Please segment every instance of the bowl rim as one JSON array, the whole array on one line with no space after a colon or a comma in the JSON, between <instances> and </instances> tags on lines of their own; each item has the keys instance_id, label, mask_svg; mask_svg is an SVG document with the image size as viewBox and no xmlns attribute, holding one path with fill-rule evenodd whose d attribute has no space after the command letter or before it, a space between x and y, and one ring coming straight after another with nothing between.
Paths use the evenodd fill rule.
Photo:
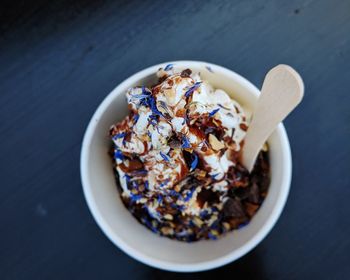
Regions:
<instances>
[{"instance_id":1,"label":"bowl rim","mask_svg":"<svg viewBox=\"0 0 350 280\"><path fill-rule=\"evenodd\" d=\"M212 63L201 61L181 60L161 63L146 68L128 77L118 85L105 97L96 110L90 120L84 135L81 149L80 164L81 181L86 202L93 217L100 228L111 242L131 257L147 265L160 269L177 272L194 272L203 271L219 267L229 263L241 257L250 251L260 243L267 235L276 223L282 212L288 196L291 182L292 166L292 162L290 146L286 131L282 123L278 125L276 130L281 142L282 151L285 157L283 168L284 178L280 187L282 190L274 205L271 213L264 224L251 239L236 250L218 258L212 260L189 264L182 264L165 261L151 257L129 246L129 244L120 238L110 226L98 209L96 202L90 190L92 187L88 178L88 167L89 149L95 129L97 125L97 121L115 97L119 95L121 89L135 81L140 80L149 75L156 72L160 67L169 64L185 64L188 68L208 66L220 70L235 79L237 83L251 91L254 95L258 96L260 92L254 85L245 78L232 70L226 68Z\"/></svg>"}]
</instances>

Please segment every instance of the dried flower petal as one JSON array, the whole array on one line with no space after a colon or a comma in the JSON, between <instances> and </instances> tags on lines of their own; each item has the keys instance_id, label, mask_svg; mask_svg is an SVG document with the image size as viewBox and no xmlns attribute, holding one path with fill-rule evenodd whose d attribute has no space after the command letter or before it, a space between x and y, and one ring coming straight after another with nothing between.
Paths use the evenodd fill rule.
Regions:
<instances>
[{"instance_id":1,"label":"dried flower petal","mask_svg":"<svg viewBox=\"0 0 350 280\"><path fill-rule=\"evenodd\" d=\"M185 96L186 97L188 98L194 91L200 87L201 83L202 82L197 82L186 91Z\"/></svg>"}]
</instances>

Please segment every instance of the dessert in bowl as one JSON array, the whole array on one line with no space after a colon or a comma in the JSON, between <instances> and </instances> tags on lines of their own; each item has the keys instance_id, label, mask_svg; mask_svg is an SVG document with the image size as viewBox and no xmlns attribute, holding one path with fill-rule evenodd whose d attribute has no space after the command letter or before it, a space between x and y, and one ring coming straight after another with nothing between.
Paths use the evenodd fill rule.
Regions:
<instances>
[{"instance_id":1,"label":"dessert in bowl","mask_svg":"<svg viewBox=\"0 0 350 280\"><path fill-rule=\"evenodd\" d=\"M110 135L114 145L112 153L115 165L117 180L124 204L139 221L154 232L173 239L190 242L205 239L216 239L227 232L246 225L258 209L267 193L269 182L269 165L267 147L261 152L254 170L251 174L240 164L240 157L249 120L242 106L221 89L214 89L209 82L202 79L200 72L193 72L190 68L180 69L177 65L169 64L157 71L158 82L151 87L139 86L130 88L126 93L129 110L129 114L121 121L111 126Z\"/></svg>"},{"instance_id":2,"label":"dessert in bowl","mask_svg":"<svg viewBox=\"0 0 350 280\"><path fill-rule=\"evenodd\" d=\"M156 267L176 271L198 271L220 266L236 259L249 251L263 239L276 221L285 203L290 185L291 163L289 144L284 128L281 124L268 140L269 151L261 154L257 163L258 168L249 175L239 163L239 151L244 139L244 132L249 124L249 112L253 111L259 91L245 79L230 70L209 63L188 61L179 61L150 67L132 76L117 87L102 103L92 118L84 138L81 160L81 170L84 192L89 206L98 224L109 238L126 253L143 262ZM113 143L114 164L107 153L111 147L111 140L106 135L109 128ZM117 188L113 166L116 172L119 189ZM198 241L192 243L178 241ZM219 239L214 241L204 239Z\"/></svg>"}]
</instances>

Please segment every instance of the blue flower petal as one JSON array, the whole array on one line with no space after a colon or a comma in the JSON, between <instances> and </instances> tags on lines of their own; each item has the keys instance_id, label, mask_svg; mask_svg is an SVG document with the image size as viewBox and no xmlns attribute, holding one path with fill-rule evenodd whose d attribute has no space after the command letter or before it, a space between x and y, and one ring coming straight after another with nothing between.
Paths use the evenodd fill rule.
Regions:
<instances>
[{"instance_id":1,"label":"blue flower petal","mask_svg":"<svg viewBox=\"0 0 350 280\"><path fill-rule=\"evenodd\" d=\"M126 180L127 183L129 183L131 179L131 177L129 175L125 174L124 175L124 176Z\"/></svg>"},{"instance_id":2,"label":"blue flower petal","mask_svg":"<svg viewBox=\"0 0 350 280\"><path fill-rule=\"evenodd\" d=\"M209 232L208 235L209 238L213 240L217 240L218 238L218 237Z\"/></svg>"},{"instance_id":3,"label":"blue flower petal","mask_svg":"<svg viewBox=\"0 0 350 280\"><path fill-rule=\"evenodd\" d=\"M180 194L174 190L170 190L169 193L171 196L177 196Z\"/></svg>"},{"instance_id":4,"label":"blue flower petal","mask_svg":"<svg viewBox=\"0 0 350 280\"><path fill-rule=\"evenodd\" d=\"M198 163L198 157L196 153L192 153L192 154L194 158L192 162L190 167L190 171L192 171L197 167Z\"/></svg>"},{"instance_id":5,"label":"blue flower petal","mask_svg":"<svg viewBox=\"0 0 350 280\"><path fill-rule=\"evenodd\" d=\"M179 205L178 208L181 212L182 211L185 209L185 205Z\"/></svg>"},{"instance_id":6,"label":"blue flower petal","mask_svg":"<svg viewBox=\"0 0 350 280\"><path fill-rule=\"evenodd\" d=\"M203 210L202 212L201 210L200 216L203 220L204 219L208 217L209 213L207 210Z\"/></svg>"},{"instance_id":7,"label":"blue flower petal","mask_svg":"<svg viewBox=\"0 0 350 280\"><path fill-rule=\"evenodd\" d=\"M162 152L160 152L160 154L165 161L169 162L170 160L169 156L168 156Z\"/></svg>"},{"instance_id":8,"label":"blue flower petal","mask_svg":"<svg viewBox=\"0 0 350 280\"><path fill-rule=\"evenodd\" d=\"M158 110L156 104L155 100L153 96L149 96L148 98L148 102L150 109L151 107L152 112L154 115L158 115L163 117L162 113Z\"/></svg>"},{"instance_id":9,"label":"blue flower petal","mask_svg":"<svg viewBox=\"0 0 350 280\"><path fill-rule=\"evenodd\" d=\"M190 191L191 192L187 193L186 197L185 197L184 201L187 202L191 199L195 190L194 186Z\"/></svg>"},{"instance_id":10,"label":"blue flower petal","mask_svg":"<svg viewBox=\"0 0 350 280\"><path fill-rule=\"evenodd\" d=\"M124 131L123 133L119 133L113 136L112 139L114 140L122 138L124 138L126 134Z\"/></svg>"},{"instance_id":11,"label":"blue flower petal","mask_svg":"<svg viewBox=\"0 0 350 280\"><path fill-rule=\"evenodd\" d=\"M133 117L134 124L135 122L136 124L139 118L139 115L138 114L134 114Z\"/></svg>"},{"instance_id":12,"label":"blue flower petal","mask_svg":"<svg viewBox=\"0 0 350 280\"><path fill-rule=\"evenodd\" d=\"M173 68L173 64L169 64L165 66L164 70L167 71L172 69Z\"/></svg>"},{"instance_id":13,"label":"blue flower petal","mask_svg":"<svg viewBox=\"0 0 350 280\"><path fill-rule=\"evenodd\" d=\"M218 108L209 113L209 117L211 117L215 115L220 109L221 108Z\"/></svg>"},{"instance_id":14,"label":"blue flower petal","mask_svg":"<svg viewBox=\"0 0 350 280\"><path fill-rule=\"evenodd\" d=\"M196 89L198 89L201 84L201 82L197 82L187 90L185 94L185 97L189 97Z\"/></svg>"},{"instance_id":15,"label":"blue flower petal","mask_svg":"<svg viewBox=\"0 0 350 280\"><path fill-rule=\"evenodd\" d=\"M243 222L245 223L241 223L238 227L238 229L240 229L248 225L250 223L248 222Z\"/></svg>"},{"instance_id":16,"label":"blue flower petal","mask_svg":"<svg viewBox=\"0 0 350 280\"><path fill-rule=\"evenodd\" d=\"M189 141L186 136L182 136L182 146L180 147L185 148L191 148L191 146Z\"/></svg>"},{"instance_id":17,"label":"blue flower petal","mask_svg":"<svg viewBox=\"0 0 350 280\"><path fill-rule=\"evenodd\" d=\"M171 180L167 179L161 183L160 186L160 187L164 187L167 183L168 185L168 182Z\"/></svg>"},{"instance_id":18,"label":"blue flower petal","mask_svg":"<svg viewBox=\"0 0 350 280\"><path fill-rule=\"evenodd\" d=\"M135 202L141 199L142 197L142 195L139 195L131 194L130 199L132 202Z\"/></svg>"},{"instance_id":19,"label":"blue flower petal","mask_svg":"<svg viewBox=\"0 0 350 280\"><path fill-rule=\"evenodd\" d=\"M139 176L143 175L147 175L148 173L148 171L144 170L136 170L132 172L134 176L135 175L141 175Z\"/></svg>"},{"instance_id":20,"label":"blue flower petal","mask_svg":"<svg viewBox=\"0 0 350 280\"><path fill-rule=\"evenodd\" d=\"M214 73L214 72L210 66L205 66L208 71L212 73Z\"/></svg>"},{"instance_id":21,"label":"blue flower petal","mask_svg":"<svg viewBox=\"0 0 350 280\"><path fill-rule=\"evenodd\" d=\"M115 150L114 154L114 158L117 159L123 160L124 158L123 154L120 150L116 149L118 150Z\"/></svg>"}]
</instances>

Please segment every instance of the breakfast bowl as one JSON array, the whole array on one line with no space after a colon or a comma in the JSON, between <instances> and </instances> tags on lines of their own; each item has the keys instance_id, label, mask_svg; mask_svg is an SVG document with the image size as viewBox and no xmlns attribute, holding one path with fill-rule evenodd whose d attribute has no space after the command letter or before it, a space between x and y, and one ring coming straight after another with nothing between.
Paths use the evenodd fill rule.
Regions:
<instances>
[{"instance_id":1,"label":"breakfast bowl","mask_svg":"<svg viewBox=\"0 0 350 280\"><path fill-rule=\"evenodd\" d=\"M131 76L115 88L104 100L97 109L88 126L83 140L80 163L81 177L84 194L89 208L95 220L106 236L118 247L130 256L143 263L157 268L171 271L184 272L202 271L215 268L236 260L250 251L264 239L276 223L286 202L290 186L292 165L290 148L288 138L284 126L280 124L268 139L271 179L267 195L263 203L248 225L228 233L216 240L202 240L190 243L173 240L157 235L138 222L123 204L118 190L112 161L109 152L111 145L111 140L108 136L108 132L111 125L123 119L128 113L128 108L125 96L127 89L137 86L154 84L157 80L156 73L159 68L171 64L184 69L189 68L196 72L200 72L201 76L216 88L222 89L242 105L247 112L254 112L254 108L260 92L252 83L236 73L223 67L206 62L192 61L175 61L149 67Z\"/></svg>"}]
</instances>

